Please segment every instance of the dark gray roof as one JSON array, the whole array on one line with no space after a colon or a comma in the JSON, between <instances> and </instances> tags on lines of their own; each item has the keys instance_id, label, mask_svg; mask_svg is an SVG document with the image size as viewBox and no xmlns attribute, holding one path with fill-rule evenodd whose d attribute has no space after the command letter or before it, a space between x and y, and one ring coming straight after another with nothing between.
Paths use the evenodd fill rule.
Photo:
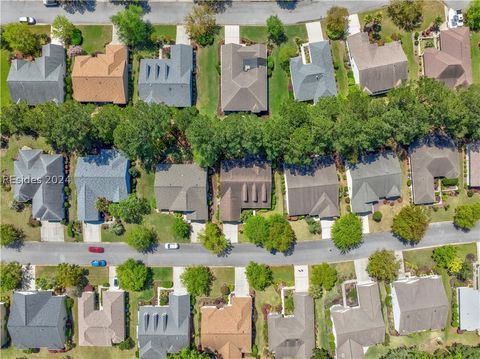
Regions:
<instances>
[{"instance_id":1,"label":"dark gray roof","mask_svg":"<svg viewBox=\"0 0 480 359\"><path fill-rule=\"evenodd\" d=\"M55 101L59 103L64 103L64 78L66 69L65 56L65 51L63 47L58 45L48 44L43 46L42 51L42 56L35 59L35 61L13 60L8 75L7 82L11 97L13 102L24 100L30 105L34 105L50 101Z\"/></svg>"},{"instance_id":2,"label":"dark gray roof","mask_svg":"<svg viewBox=\"0 0 480 359\"><path fill-rule=\"evenodd\" d=\"M364 353L362 348L381 343L384 341L385 331L385 326L381 308L378 284L372 282L364 284L357 285L357 296L359 305L355 307L346 307L339 305L334 305L331 309L331 316L335 332L337 357L347 359L358 359L363 358Z\"/></svg>"},{"instance_id":3,"label":"dark gray roof","mask_svg":"<svg viewBox=\"0 0 480 359\"><path fill-rule=\"evenodd\" d=\"M242 111L250 111L256 113L263 112L268 110L267 60L267 49L265 44L257 44L250 46L244 46L230 43L221 47L221 108L223 112Z\"/></svg>"},{"instance_id":4,"label":"dark gray roof","mask_svg":"<svg viewBox=\"0 0 480 359\"><path fill-rule=\"evenodd\" d=\"M427 204L435 202L434 179L439 177L452 178L458 178L459 174L459 154L454 142L452 139L444 136L434 134L425 137L412 144L409 149L411 170L412 174L413 200L415 204Z\"/></svg>"},{"instance_id":5,"label":"dark gray roof","mask_svg":"<svg viewBox=\"0 0 480 359\"><path fill-rule=\"evenodd\" d=\"M325 159L315 161L314 165L302 167L285 167L285 182L288 214L291 216L303 215L318 216L322 218L334 217L339 215L339 206L338 202L339 194L339 183L336 171L336 167L332 158L323 158Z\"/></svg>"},{"instance_id":6,"label":"dark gray roof","mask_svg":"<svg viewBox=\"0 0 480 359\"><path fill-rule=\"evenodd\" d=\"M139 98L145 102L164 103L171 106L180 107L187 107L192 105L192 94L193 48L188 45L173 45L171 48L171 55L170 59L143 59L140 61L139 84Z\"/></svg>"},{"instance_id":7,"label":"dark gray roof","mask_svg":"<svg viewBox=\"0 0 480 359\"><path fill-rule=\"evenodd\" d=\"M290 59L290 70L293 87L294 96L296 100L301 101L313 100L315 104L320 97L329 96L335 96L337 92L334 69L328 40L308 44L311 62L308 65L303 62L302 56L295 57Z\"/></svg>"},{"instance_id":8,"label":"dark gray roof","mask_svg":"<svg viewBox=\"0 0 480 359\"><path fill-rule=\"evenodd\" d=\"M168 353L175 353L190 345L190 295L178 295L169 293L169 306L139 306L137 334L139 343L140 359L153 359L166 358Z\"/></svg>"},{"instance_id":9,"label":"dark gray roof","mask_svg":"<svg viewBox=\"0 0 480 359\"><path fill-rule=\"evenodd\" d=\"M437 276L429 277L409 278L393 282L392 287L392 301L395 312L399 313L399 318L394 318L396 328L400 335L407 335L414 332L426 330L438 330L445 327L449 309L449 303L441 277Z\"/></svg>"},{"instance_id":10,"label":"dark gray roof","mask_svg":"<svg viewBox=\"0 0 480 359\"><path fill-rule=\"evenodd\" d=\"M53 296L51 291L43 291L41 292L14 292L7 327L12 340L13 345L18 349L39 348L59 349L64 348L66 323L67 315L65 303L65 296Z\"/></svg>"},{"instance_id":11,"label":"dark gray roof","mask_svg":"<svg viewBox=\"0 0 480 359\"><path fill-rule=\"evenodd\" d=\"M79 158L77 164L75 172L75 182L77 193L77 218L82 221L99 221L100 217L95 205L97 198L103 197L112 202L117 202L128 197L130 190L129 160L115 150L101 150L98 155L91 155Z\"/></svg>"},{"instance_id":12,"label":"dark gray roof","mask_svg":"<svg viewBox=\"0 0 480 359\"><path fill-rule=\"evenodd\" d=\"M62 155L53 155L43 154L42 150L37 149L19 151L18 159L14 161L14 174L15 178L14 193L15 199L22 202L32 201L32 216L41 220L54 221L61 221L65 216L65 210L63 206L64 198L64 163Z\"/></svg>"},{"instance_id":13,"label":"dark gray roof","mask_svg":"<svg viewBox=\"0 0 480 359\"><path fill-rule=\"evenodd\" d=\"M221 165L220 180L220 219L223 221L239 221L242 209L258 209L271 208L272 172L270 163L258 160L232 160L230 161L222 161Z\"/></svg>"},{"instance_id":14,"label":"dark gray roof","mask_svg":"<svg viewBox=\"0 0 480 359\"><path fill-rule=\"evenodd\" d=\"M312 352L315 347L315 320L313 299L306 293L294 293L293 297L294 303L294 315L285 317L277 313L268 314L268 342L269 350L274 353L276 359L287 358L308 359L312 356Z\"/></svg>"},{"instance_id":15,"label":"dark gray roof","mask_svg":"<svg viewBox=\"0 0 480 359\"><path fill-rule=\"evenodd\" d=\"M386 152L381 154L373 154L362 157L358 164L352 166L348 166L351 177L351 190L350 194L352 211L356 213L370 213L372 210L372 204L377 202L382 198L396 198L401 196L401 170L399 160L393 152Z\"/></svg>"},{"instance_id":16,"label":"dark gray roof","mask_svg":"<svg viewBox=\"0 0 480 359\"><path fill-rule=\"evenodd\" d=\"M155 174L155 194L158 209L185 213L188 219L203 221L208 219L207 192L207 170L201 168L194 164L161 164L157 166Z\"/></svg>"}]
</instances>

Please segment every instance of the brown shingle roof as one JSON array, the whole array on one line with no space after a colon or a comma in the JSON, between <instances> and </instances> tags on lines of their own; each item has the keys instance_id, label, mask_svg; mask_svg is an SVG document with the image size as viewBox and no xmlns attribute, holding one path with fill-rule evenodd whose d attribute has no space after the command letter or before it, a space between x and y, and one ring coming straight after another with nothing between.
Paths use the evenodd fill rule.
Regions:
<instances>
[{"instance_id":1,"label":"brown shingle roof","mask_svg":"<svg viewBox=\"0 0 480 359\"><path fill-rule=\"evenodd\" d=\"M201 307L201 344L202 348L217 352L225 359L236 359L242 357L242 353L246 354L251 352L252 324L252 301L251 297L232 297L231 304L219 309L216 307Z\"/></svg>"},{"instance_id":2,"label":"brown shingle roof","mask_svg":"<svg viewBox=\"0 0 480 359\"><path fill-rule=\"evenodd\" d=\"M76 56L72 73L73 95L74 99L80 102L112 102L118 104L123 104L127 103L128 97L128 47L121 45L107 45L105 54L99 54L96 56Z\"/></svg>"},{"instance_id":3,"label":"brown shingle roof","mask_svg":"<svg viewBox=\"0 0 480 359\"><path fill-rule=\"evenodd\" d=\"M424 63L425 75L443 82L450 88L454 88L460 86L467 86L473 83L470 44L470 33L468 27L459 27L440 32L440 40L441 50L430 48L426 49L424 53Z\"/></svg>"}]
</instances>

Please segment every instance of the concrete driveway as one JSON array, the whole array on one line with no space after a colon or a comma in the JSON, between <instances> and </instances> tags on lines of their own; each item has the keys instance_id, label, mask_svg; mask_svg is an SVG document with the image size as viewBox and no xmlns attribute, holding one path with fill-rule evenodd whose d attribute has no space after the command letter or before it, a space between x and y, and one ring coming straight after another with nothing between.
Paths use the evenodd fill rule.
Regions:
<instances>
[{"instance_id":1,"label":"concrete driveway","mask_svg":"<svg viewBox=\"0 0 480 359\"><path fill-rule=\"evenodd\" d=\"M181 281L181 276L184 271L185 271L185 267L179 267L175 266L174 268L173 266L173 285L174 293L177 294L186 294L187 292L186 288L184 287L182 282Z\"/></svg>"},{"instance_id":2,"label":"concrete driveway","mask_svg":"<svg viewBox=\"0 0 480 359\"><path fill-rule=\"evenodd\" d=\"M191 222L190 224L192 229L191 236L190 235L191 241L192 243L196 243L200 241L199 240L198 236L200 232L204 230L206 225L205 223L195 222Z\"/></svg>"},{"instance_id":3,"label":"concrete driveway","mask_svg":"<svg viewBox=\"0 0 480 359\"><path fill-rule=\"evenodd\" d=\"M57 222L41 221L41 241L48 242L64 242L64 227L61 223Z\"/></svg>"},{"instance_id":4,"label":"concrete driveway","mask_svg":"<svg viewBox=\"0 0 480 359\"><path fill-rule=\"evenodd\" d=\"M308 292L309 288L309 270L308 265L295 265L294 268L295 290L297 292Z\"/></svg>"},{"instance_id":5,"label":"concrete driveway","mask_svg":"<svg viewBox=\"0 0 480 359\"><path fill-rule=\"evenodd\" d=\"M190 40L185 28L185 26L181 25L177 25L176 30L176 44L179 44L190 45Z\"/></svg>"},{"instance_id":6,"label":"concrete driveway","mask_svg":"<svg viewBox=\"0 0 480 359\"><path fill-rule=\"evenodd\" d=\"M116 276L116 266L110 266L108 267L109 271L109 280L110 288L118 289L118 285L116 288L114 285L114 279Z\"/></svg>"},{"instance_id":7,"label":"concrete driveway","mask_svg":"<svg viewBox=\"0 0 480 359\"><path fill-rule=\"evenodd\" d=\"M355 272L357 279L357 283L361 283L370 282L371 280L366 270L368 265L368 258L359 258L361 259L356 259L354 260Z\"/></svg>"},{"instance_id":8,"label":"concrete driveway","mask_svg":"<svg viewBox=\"0 0 480 359\"><path fill-rule=\"evenodd\" d=\"M83 239L84 242L93 243L97 243L101 242L101 224L93 223L86 223L84 222L82 227Z\"/></svg>"},{"instance_id":9,"label":"concrete driveway","mask_svg":"<svg viewBox=\"0 0 480 359\"><path fill-rule=\"evenodd\" d=\"M223 223L223 231L227 240L228 240L232 243L238 243L238 224L227 223Z\"/></svg>"},{"instance_id":10,"label":"concrete driveway","mask_svg":"<svg viewBox=\"0 0 480 359\"><path fill-rule=\"evenodd\" d=\"M246 275L246 268L244 267L235 267L235 296L240 297L244 297L249 296L250 290L248 282Z\"/></svg>"},{"instance_id":11,"label":"concrete driveway","mask_svg":"<svg viewBox=\"0 0 480 359\"><path fill-rule=\"evenodd\" d=\"M225 26L225 44L233 43L234 44L240 44L240 27L237 25L229 25Z\"/></svg>"},{"instance_id":12,"label":"concrete driveway","mask_svg":"<svg viewBox=\"0 0 480 359\"><path fill-rule=\"evenodd\" d=\"M366 234L370 233L369 225L369 221L368 217L370 217L367 215L363 215L365 216L361 216L362 224L362 230L364 234Z\"/></svg>"},{"instance_id":13,"label":"concrete driveway","mask_svg":"<svg viewBox=\"0 0 480 359\"><path fill-rule=\"evenodd\" d=\"M359 19L358 14L350 14L348 18L349 23L348 28L348 34L351 35L361 32L361 27Z\"/></svg>"},{"instance_id":14,"label":"concrete driveway","mask_svg":"<svg viewBox=\"0 0 480 359\"><path fill-rule=\"evenodd\" d=\"M312 22L306 23L307 35L308 33L308 39L309 43L319 42L320 41L324 41L324 39L321 25L320 21L315 21L317 22Z\"/></svg>"},{"instance_id":15,"label":"concrete driveway","mask_svg":"<svg viewBox=\"0 0 480 359\"><path fill-rule=\"evenodd\" d=\"M334 220L320 220L321 227L322 233L321 232L322 239L327 239L331 238L331 230L334 223Z\"/></svg>"}]
</instances>

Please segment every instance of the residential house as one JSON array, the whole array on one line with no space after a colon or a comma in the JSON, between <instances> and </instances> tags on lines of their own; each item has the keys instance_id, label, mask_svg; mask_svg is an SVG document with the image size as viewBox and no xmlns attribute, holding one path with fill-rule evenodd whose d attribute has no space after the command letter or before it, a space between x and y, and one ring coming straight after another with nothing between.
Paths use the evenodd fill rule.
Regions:
<instances>
[{"instance_id":1,"label":"residential house","mask_svg":"<svg viewBox=\"0 0 480 359\"><path fill-rule=\"evenodd\" d=\"M355 81L359 85L361 89L372 95L382 94L393 88L400 86L402 82L407 80L408 76L408 61L406 56L399 41L394 41L381 46L370 43L368 35L365 31L347 37L347 44L351 66Z\"/></svg>"},{"instance_id":2,"label":"residential house","mask_svg":"<svg viewBox=\"0 0 480 359\"><path fill-rule=\"evenodd\" d=\"M315 345L315 318L313 298L306 293L294 293L293 297L294 305L294 315L284 316L278 313L270 313L268 316L268 343L269 351L275 354L275 358L279 359L284 358L311 359Z\"/></svg>"},{"instance_id":3,"label":"residential house","mask_svg":"<svg viewBox=\"0 0 480 359\"><path fill-rule=\"evenodd\" d=\"M467 182L470 187L480 187L480 141L476 142L467 146L468 171L468 175Z\"/></svg>"},{"instance_id":4,"label":"residential house","mask_svg":"<svg viewBox=\"0 0 480 359\"><path fill-rule=\"evenodd\" d=\"M128 197L130 190L130 177L129 172L130 164L129 160L115 150L101 150L99 154L82 157L78 159L74 177L77 193L77 217L79 221L91 222L100 221L101 217L96 207L96 200L99 198L104 198L112 202L118 202Z\"/></svg>"},{"instance_id":5,"label":"residential house","mask_svg":"<svg viewBox=\"0 0 480 359\"><path fill-rule=\"evenodd\" d=\"M105 54L98 54L94 56L84 55L75 57L73 69L72 73L73 97L76 101L83 102L126 104L128 101L128 47L121 45L114 45L110 44L105 47Z\"/></svg>"},{"instance_id":6,"label":"residential house","mask_svg":"<svg viewBox=\"0 0 480 359\"><path fill-rule=\"evenodd\" d=\"M356 165L347 165L347 180L349 193L351 201L352 212L360 214L364 214L373 212L373 205L380 201L380 199L395 199L401 196L401 190L402 174L399 161L396 155L392 152L379 153L363 156Z\"/></svg>"},{"instance_id":7,"label":"residential house","mask_svg":"<svg viewBox=\"0 0 480 359\"><path fill-rule=\"evenodd\" d=\"M445 30L440 32L440 49L432 48L426 48L423 55L424 73L427 77L433 78L444 83L450 88L455 88L461 86L467 87L473 83L470 43L470 32L468 27L458 27Z\"/></svg>"},{"instance_id":8,"label":"residential house","mask_svg":"<svg viewBox=\"0 0 480 359\"><path fill-rule=\"evenodd\" d=\"M305 215L312 216L317 216L320 218L330 218L339 216L339 182L335 164L332 158L324 158L314 162L312 165L300 167L296 166L285 166L284 170L285 176L286 200L288 214L291 216L301 216Z\"/></svg>"},{"instance_id":9,"label":"residential house","mask_svg":"<svg viewBox=\"0 0 480 359\"><path fill-rule=\"evenodd\" d=\"M7 344L8 343L7 322L7 310L6 306L4 302L0 302L0 348Z\"/></svg>"},{"instance_id":10,"label":"residential house","mask_svg":"<svg viewBox=\"0 0 480 359\"><path fill-rule=\"evenodd\" d=\"M162 359L166 358L168 354L178 352L190 346L191 329L190 324L191 319L190 314L190 296L171 293L169 295L169 304L166 306L139 306L138 317L137 335L139 347L139 355L140 359Z\"/></svg>"},{"instance_id":11,"label":"residential house","mask_svg":"<svg viewBox=\"0 0 480 359\"><path fill-rule=\"evenodd\" d=\"M460 329L470 331L480 330L480 290L468 287L461 287L457 289L457 292Z\"/></svg>"},{"instance_id":12,"label":"residential house","mask_svg":"<svg viewBox=\"0 0 480 359\"><path fill-rule=\"evenodd\" d=\"M224 112L248 111L257 113L267 112L268 108L267 62L267 49L265 44L257 44L250 46L243 46L231 43L221 46L221 110Z\"/></svg>"},{"instance_id":13,"label":"residential house","mask_svg":"<svg viewBox=\"0 0 480 359\"><path fill-rule=\"evenodd\" d=\"M125 326L125 292L122 290L105 290L98 294L99 298L97 303L97 295L94 291L84 292L78 300L78 340L80 346L109 347L113 344L117 344L125 340L126 333Z\"/></svg>"},{"instance_id":14,"label":"residential house","mask_svg":"<svg viewBox=\"0 0 480 359\"><path fill-rule=\"evenodd\" d=\"M65 50L62 46L51 44L47 44L42 47L42 56L37 58L33 61L28 61L21 59L14 59L11 64L7 79L7 83L12 101L15 103L22 101L26 101L28 105L35 105L51 101L63 104L65 95L64 90L64 79L66 71Z\"/></svg>"},{"instance_id":15,"label":"residential house","mask_svg":"<svg viewBox=\"0 0 480 359\"><path fill-rule=\"evenodd\" d=\"M290 66L291 82L293 86L293 90L294 96L297 101L313 101L315 104L319 98L327 96L336 96L337 92L334 69L332 59L329 43L328 41L319 41L321 42L310 43L303 45L301 55L290 59Z\"/></svg>"},{"instance_id":16,"label":"residential house","mask_svg":"<svg viewBox=\"0 0 480 359\"><path fill-rule=\"evenodd\" d=\"M335 339L336 354L338 358L349 359L360 359L364 357L364 353L369 346L383 343L385 338L385 325L382 313L378 284L374 282L370 282L356 285L358 306L352 307L337 304L331 307L331 318L333 325L333 332Z\"/></svg>"},{"instance_id":17,"label":"residential house","mask_svg":"<svg viewBox=\"0 0 480 359\"><path fill-rule=\"evenodd\" d=\"M459 153L453 140L449 137L438 135L429 135L417 141L410 146L409 152L413 191L413 200L415 204L430 204L435 202L435 181L439 178L450 178L448 179L458 178L459 174Z\"/></svg>"},{"instance_id":18,"label":"residential house","mask_svg":"<svg viewBox=\"0 0 480 359\"><path fill-rule=\"evenodd\" d=\"M166 211L181 212L190 220L197 221L208 221L207 187L207 170L199 167L194 164L161 164L156 167L154 188L156 197L157 209Z\"/></svg>"},{"instance_id":19,"label":"residential house","mask_svg":"<svg viewBox=\"0 0 480 359\"><path fill-rule=\"evenodd\" d=\"M222 161L220 175L220 220L226 222L239 222L242 209L259 209L271 207L272 185L272 172L270 163L261 161L236 160L230 161Z\"/></svg>"},{"instance_id":20,"label":"residential house","mask_svg":"<svg viewBox=\"0 0 480 359\"><path fill-rule=\"evenodd\" d=\"M208 350L217 353L224 359L239 359L251 353L252 343L252 297L231 297L231 303L220 308L213 306L205 306L201 308L200 339L200 343L203 350Z\"/></svg>"},{"instance_id":21,"label":"residential house","mask_svg":"<svg viewBox=\"0 0 480 359\"><path fill-rule=\"evenodd\" d=\"M65 178L64 169L64 161L62 155L54 155L44 154L41 149L21 149L16 160L14 160L14 196L15 200L22 202L32 201L32 217L44 221L58 222L65 218L64 197L63 191Z\"/></svg>"},{"instance_id":22,"label":"residential house","mask_svg":"<svg viewBox=\"0 0 480 359\"><path fill-rule=\"evenodd\" d=\"M14 292L7 326L13 345L18 349L40 348L57 349L63 349L66 338L66 324L67 320L66 301L66 296L54 296L52 291L32 291L30 292Z\"/></svg>"},{"instance_id":23,"label":"residential house","mask_svg":"<svg viewBox=\"0 0 480 359\"><path fill-rule=\"evenodd\" d=\"M428 277L414 277L398 280L392 283L392 288L391 292L394 321L394 326L397 332L401 335L407 335L415 332L427 330L439 330L445 327L450 307L449 303L442 280L440 276L430 276Z\"/></svg>"},{"instance_id":24,"label":"residential house","mask_svg":"<svg viewBox=\"0 0 480 359\"><path fill-rule=\"evenodd\" d=\"M170 58L162 59L144 59L140 60L140 67L138 84L139 98L143 101L149 103L164 103L170 106L179 107L188 107L193 105L193 50L192 46L180 44L180 45L171 45Z\"/></svg>"}]
</instances>

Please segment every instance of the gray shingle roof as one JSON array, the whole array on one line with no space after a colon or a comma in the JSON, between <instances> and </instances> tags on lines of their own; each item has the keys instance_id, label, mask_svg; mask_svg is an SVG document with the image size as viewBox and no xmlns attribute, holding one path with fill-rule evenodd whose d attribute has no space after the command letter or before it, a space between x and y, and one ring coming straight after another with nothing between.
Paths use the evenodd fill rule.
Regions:
<instances>
[{"instance_id":1,"label":"gray shingle roof","mask_svg":"<svg viewBox=\"0 0 480 359\"><path fill-rule=\"evenodd\" d=\"M468 287L462 287L458 289L458 303L459 311L460 329L465 330L472 331L480 329L480 290Z\"/></svg>"},{"instance_id":2,"label":"gray shingle roof","mask_svg":"<svg viewBox=\"0 0 480 359\"><path fill-rule=\"evenodd\" d=\"M157 166L155 174L155 194L158 209L180 212L184 212L188 219L203 221L208 219L207 192L207 170L201 168L194 164L161 164Z\"/></svg>"},{"instance_id":3,"label":"gray shingle roof","mask_svg":"<svg viewBox=\"0 0 480 359\"><path fill-rule=\"evenodd\" d=\"M14 161L14 174L16 181L14 188L14 196L16 200L23 202L32 200L32 216L41 220L54 221L61 221L65 216L65 210L63 206L64 198L64 163L62 155L53 155L43 154L42 150L37 149L19 151L18 159Z\"/></svg>"},{"instance_id":4,"label":"gray shingle roof","mask_svg":"<svg viewBox=\"0 0 480 359\"><path fill-rule=\"evenodd\" d=\"M350 55L354 62L353 66L358 68L360 88L366 91L370 94L379 94L389 90L400 85L402 81L406 81L408 77L408 60L399 41L394 41L381 46L370 43L367 33L361 32L347 37L347 43Z\"/></svg>"},{"instance_id":5,"label":"gray shingle roof","mask_svg":"<svg viewBox=\"0 0 480 359\"><path fill-rule=\"evenodd\" d=\"M228 44L221 47L221 108L223 112L242 111L250 111L256 113L268 111L267 61L267 49L265 44L258 44L250 46L243 46L236 44Z\"/></svg>"},{"instance_id":6,"label":"gray shingle roof","mask_svg":"<svg viewBox=\"0 0 480 359\"><path fill-rule=\"evenodd\" d=\"M392 287L392 300L394 313L399 313L397 318L394 314L395 326L400 335L407 335L414 332L426 330L438 330L445 327L449 309L449 304L441 277L437 276L429 277L409 278L393 282Z\"/></svg>"},{"instance_id":7,"label":"gray shingle roof","mask_svg":"<svg viewBox=\"0 0 480 359\"><path fill-rule=\"evenodd\" d=\"M59 103L64 103L64 78L66 69L65 56L65 51L63 47L58 45L49 44L42 46L42 56L31 62L23 60L13 60L9 72L7 82L11 97L13 102L24 100L30 105L34 105L50 101L55 101Z\"/></svg>"},{"instance_id":8,"label":"gray shingle roof","mask_svg":"<svg viewBox=\"0 0 480 359\"><path fill-rule=\"evenodd\" d=\"M294 315L285 317L277 313L268 314L268 340L269 350L275 353L275 358L279 359L284 358L308 359L312 356L312 352L315 347L315 325L314 306L313 299L306 293L294 293L293 297L294 303Z\"/></svg>"},{"instance_id":9,"label":"gray shingle roof","mask_svg":"<svg viewBox=\"0 0 480 359\"><path fill-rule=\"evenodd\" d=\"M370 213L372 210L372 204L377 202L382 198L396 198L401 196L401 171L400 164L396 155L392 152L386 152L382 154L373 154L362 157L359 163L353 166L348 167L352 180L350 197L351 199L352 211L356 213Z\"/></svg>"},{"instance_id":10,"label":"gray shingle roof","mask_svg":"<svg viewBox=\"0 0 480 359\"><path fill-rule=\"evenodd\" d=\"M42 291L40 292L14 292L7 327L12 340L13 345L18 349L39 348L59 349L64 348L66 323L67 315L65 303L65 296L53 296L51 291Z\"/></svg>"},{"instance_id":11,"label":"gray shingle roof","mask_svg":"<svg viewBox=\"0 0 480 359\"><path fill-rule=\"evenodd\" d=\"M411 170L412 174L413 198L415 204L427 204L435 202L435 193L434 186L435 178L443 177L448 178L458 178L459 174L459 154L457 149L453 140L444 136L434 134L425 137L412 144L409 149Z\"/></svg>"},{"instance_id":12,"label":"gray shingle roof","mask_svg":"<svg viewBox=\"0 0 480 359\"><path fill-rule=\"evenodd\" d=\"M364 284L357 285L357 296L359 305L356 307L346 307L339 305L335 305L331 307L331 316L334 326L336 342L336 352L338 358L351 359L358 359L363 358L364 353L362 348L381 343L384 341L385 333L385 326L382 314L378 284L372 282Z\"/></svg>"},{"instance_id":13,"label":"gray shingle roof","mask_svg":"<svg viewBox=\"0 0 480 359\"><path fill-rule=\"evenodd\" d=\"M8 341L8 339L6 327L7 314L7 310L6 306L4 302L0 302L0 346L3 347Z\"/></svg>"},{"instance_id":14,"label":"gray shingle roof","mask_svg":"<svg viewBox=\"0 0 480 359\"><path fill-rule=\"evenodd\" d=\"M157 359L166 358L168 353L175 353L190 345L190 295L178 295L170 293L168 306L139 306L137 334L139 343L140 359Z\"/></svg>"},{"instance_id":15,"label":"gray shingle roof","mask_svg":"<svg viewBox=\"0 0 480 359\"><path fill-rule=\"evenodd\" d=\"M103 197L112 202L118 202L123 199L127 198L130 191L129 161L125 157L115 150L101 150L98 155L91 155L79 158L77 164L75 172L75 182L77 193L77 218L82 221L99 221L100 217L95 205L97 198Z\"/></svg>"},{"instance_id":16,"label":"gray shingle roof","mask_svg":"<svg viewBox=\"0 0 480 359\"><path fill-rule=\"evenodd\" d=\"M139 98L145 102L164 103L171 106L180 107L187 107L192 105L192 101L193 93L192 89L193 53L193 48L188 45L173 45L171 48L171 55L170 59L143 59L140 61L139 84Z\"/></svg>"},{"instance_id":17,"label":"gray shingle roof","mask_svg":"<svg viewBox=\"0 0 480 359\"><path fill-rule=\"evenodd\" d=\"M313 100L315 104L320 97L329 96L335 96L337 91L334 73L334 69L328 40L308 44L311 62L308 64L303 63L302 56L295 57L290 59L290 70L295 100L302 101Z\"/></svg>"},{"instance_id":18,"label":"gray shingle roof","mask_svg":"<svg viewBox=\"0 0 480 359\"><path fill-rule=\"evenodd\" d=\"M285 167L285 181L287 196L287 204L288 214L292 216L303 215L318 216L322 218L334 217L339 215L339 206L338 202L339 192L339 183L335 164L331 158L326 158L316 161L313 165L305 167Z\"/></svg>"}]
</instances>

